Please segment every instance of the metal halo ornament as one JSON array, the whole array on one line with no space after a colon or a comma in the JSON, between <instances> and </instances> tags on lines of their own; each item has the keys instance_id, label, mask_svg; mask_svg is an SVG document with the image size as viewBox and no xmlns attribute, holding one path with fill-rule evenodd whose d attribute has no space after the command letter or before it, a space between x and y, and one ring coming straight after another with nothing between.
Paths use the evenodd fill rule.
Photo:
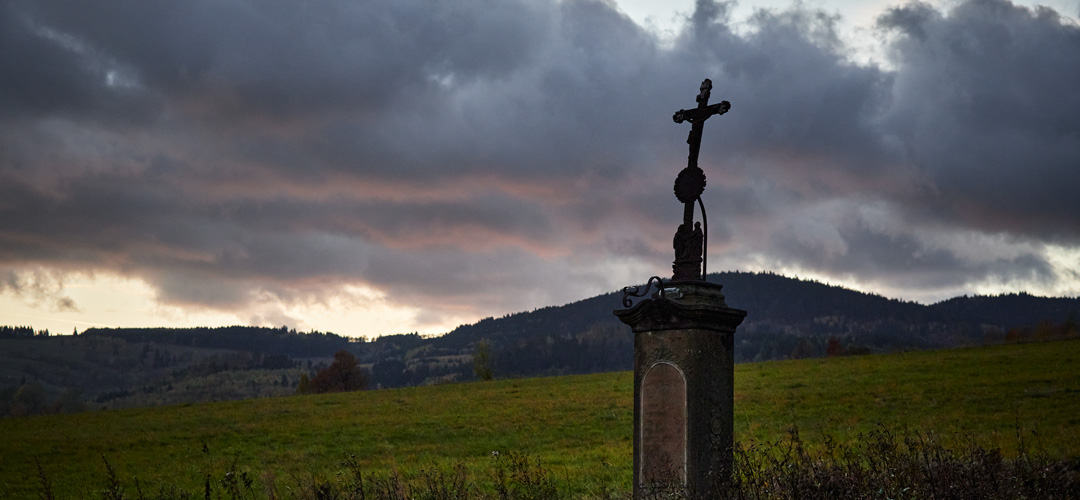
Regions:
<instances>
[{"instance_id":1,"label":"metal halo ornament","mask_svg":"<svg viewBox=\"0 0 1080 500\"><path fill-rule=\"evenodd\" d=\"M692 203L698 199L703 192L706 185L706 178L703 170L696 166L692 167L688 166L679 172L674 184L674 193L678 200L683 203Z\"/></svg>"}]
</instances>

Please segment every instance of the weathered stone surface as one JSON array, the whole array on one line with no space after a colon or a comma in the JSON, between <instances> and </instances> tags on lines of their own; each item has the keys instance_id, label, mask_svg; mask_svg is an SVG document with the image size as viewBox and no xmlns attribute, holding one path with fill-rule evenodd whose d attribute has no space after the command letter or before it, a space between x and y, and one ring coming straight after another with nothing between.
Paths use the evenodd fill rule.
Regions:
<instances>
[{"instance_id":1,"label":"weathered stone surface","mask_svg":"<svg viewBox=\"0 0 1080 500\"><path fill-rule=\"evenodd\" d=\"M689 279L688 281L667 281L664 285L669 291L669 296L677 295L681 298L662 299L655 293L651 300L643 300L628 309L614 311L621 321L631 326L634 332L652 332L664 330L700 329L724 333L734 333L735 329L741 322L747 312L727 307L724 296L720 291L723 286Z\"/></svg>"},{"instance_id":2,"label":"weathered stone surface","mask_svg":"<svg viewBox=\"0 0 1080 500\"><path fill-rule=\"evenodd\" d=\"M718 481L727 479L731 469L733 438L733 341L735 328L742 322L746 311L728 308L720 291L722 286L699 281L665 282L666 297L652 296L627 309L615 310L615 314L635 332L634 496L638 498L667 491L680 490L695 498L710 498L709 493ZM685 453L684 460L677 456L681 451Z\"/></svg>"},{"instance_id":3,"label":"weathered stone surface","mask_svg":"<svg viewBox=\"0 0 1080 500\"><path fill-rule=\"evenodd\" d=\"M639 473L646 483L655 483L671 479L683 485L686 480L687 436L686 380L680 369L670 362L659 362L652 365L643 377L641 389L641 444L639 465L649 467Z\"/></svg>"}]
</instances>

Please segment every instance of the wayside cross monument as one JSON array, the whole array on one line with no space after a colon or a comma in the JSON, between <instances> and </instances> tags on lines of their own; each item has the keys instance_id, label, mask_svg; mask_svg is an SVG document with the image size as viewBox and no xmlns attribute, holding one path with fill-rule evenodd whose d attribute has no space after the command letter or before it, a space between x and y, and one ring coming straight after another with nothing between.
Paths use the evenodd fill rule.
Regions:
<instances>
[{"instance_id":1,"label":"wayside cross monument","mask_svg":"<svg viewBox=\"0 0 1080 500\"><path fill-rule=\"evenodd\" d=\"M731 107L727 101L709 105L712 82L707 79L701 85L696 107L677 111L673 118L676 123L691 122L688 164L676 177L673 189L678 200L684 204L683 218L673 238L675 254L671 279L652 277L645 286L628 287L623 290L623 308L613 313L633 330L634 338L634 380L635 398L634 421L633 493L635 500L674 494L692 498L716 498L730 479L733 442L733 336L747 312L727 307L720 285L706 282L708 222L701 198L706 182L705 174L697 163L704 124L709 117L726 113ZM695 222L695 203L700 209L702 222Z\"/></svg>"}]
</instances>

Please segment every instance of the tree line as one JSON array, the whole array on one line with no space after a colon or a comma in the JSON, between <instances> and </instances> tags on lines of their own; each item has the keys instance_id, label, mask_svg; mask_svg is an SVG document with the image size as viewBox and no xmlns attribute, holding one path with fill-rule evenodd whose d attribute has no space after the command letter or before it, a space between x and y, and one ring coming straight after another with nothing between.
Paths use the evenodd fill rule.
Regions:
<instances>
[{"instance_id":1,"label":"tree line","mask_svg":"<svg viewBox=\"0 0 1080 500\"><path fill-rule=\"evenodd\" d=\"M0 326L0 339L18 339L41 338L48 337L51 335L48 329L36 330L29 326Z\"/></svg>"}]
</instances>

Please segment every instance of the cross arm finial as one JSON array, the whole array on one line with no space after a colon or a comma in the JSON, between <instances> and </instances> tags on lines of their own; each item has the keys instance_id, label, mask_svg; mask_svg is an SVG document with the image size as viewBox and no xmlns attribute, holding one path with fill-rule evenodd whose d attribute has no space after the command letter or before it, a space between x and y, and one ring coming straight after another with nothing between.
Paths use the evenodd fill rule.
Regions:
<instances>
[{"instance_id":1,"label":"cross arm finial","mask_svg":"<svg viewBox=\"0 0 1080 500\"><path fill-rule=\"evenodd\" d=\"M709 99L711 94L712 84L711 79L705 78L699 88L700 92L696 99L700 107L706 105Z\"/></svg>"},{"instance_id":2,"label":"cross arm finial","mask_svg":"<svg viewBox=\"0 0 1080 500\"><path fill-rule=\"evenodd\" d=\"M674 114L673 119L676 123L681 123L689 120L692 124L706 119L712 116L726 113L730 108L730 102L724 101L711 105L707 104L711 96L712 83L710 79L705 79L700 86L699 91L699 95L695 98L698 104L696 108L680 110Z\"/></svg>"}]
</instances>

